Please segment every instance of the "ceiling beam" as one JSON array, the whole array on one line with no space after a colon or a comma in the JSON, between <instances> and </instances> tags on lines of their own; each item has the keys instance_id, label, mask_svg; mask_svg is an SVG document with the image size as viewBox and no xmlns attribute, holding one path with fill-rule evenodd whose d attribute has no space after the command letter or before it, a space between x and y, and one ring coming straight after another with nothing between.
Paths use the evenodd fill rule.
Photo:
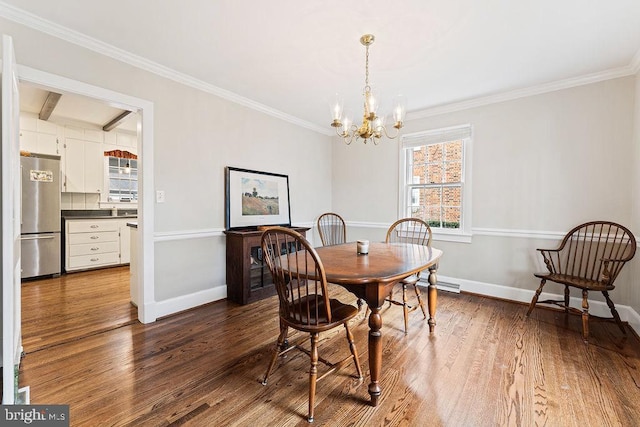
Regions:
<instances>
[{"instance_id":1,"label":"ceiling beam","mask_svg":"<svg viewBox=\"0 0 640 427\"><path fill-rule=\"evenodd\" d=\"M108 132L109 131L113 129L123 122L132 111L124 111L124 112L120 114L103 126L103 130Z\"/></svg>"},{"instance_id":2,"label":"ceiling beam","mask_svg":"<svg viewBox=\"0 0 640 427\"><path fill-rule=\"evenodd\" d=\"M39 119L44 121L48 120L50 116L55 108L58 102L61 97L61 94L53 92L48 92L46 99L41 108L39 115Z\"/></svg>"}]
</instances>

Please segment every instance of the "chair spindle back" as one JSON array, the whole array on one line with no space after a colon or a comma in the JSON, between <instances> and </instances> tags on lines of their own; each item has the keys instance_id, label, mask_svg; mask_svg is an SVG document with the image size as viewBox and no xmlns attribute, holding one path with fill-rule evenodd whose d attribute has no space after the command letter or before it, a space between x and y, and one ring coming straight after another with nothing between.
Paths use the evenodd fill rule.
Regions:
<instances>
[{"instance_id":1,"label":"chair spindle back","mask_svg":"<svg viewBox=\"0 0 640 427\"><path fill-rule=\"evenodd\" d=\"M272 275L279 299L279 307L281 319L287 323L299 325L316 326L331 322L331 314L325 272L319 257L316 252L302 235L292 230L280 227L273 227L263 233L261 243L264 258Z\"/></svg>"},{"instance_id":2,"label":"chair spindle back","mask_svg":"<svg viewBox=\"0 0 640 427\"><path fill-rule=\"evenodd\" d=\"M625 263L634 256L636 249L636 240L632 233L624 226L609 221L595 221L580 225L568 232L557 251L552 251L541 250L548 270L552 273L562 274L612 284Z\"/></svg>"},{"instance_id":3,"label":"chair spindle back","mask_svg":"<svg viewBox=\"0 0 640 427\"><path fill-rule=\"evenodd\" d=\"M387 232L386 239L386 243L410 243L423 245L427 246L431 246L432 233L428 224L423 220L416 218L403 218L391 225Z\"/></svg>"},{"instance_id":4,"label":"chair spindle back","mask_svg":"<svg viewBox=\"0 0 640 427\"><path fill-rule=\"evenodd\" d=\"M324 213L319 217L317 222L319 235L323 246L335 245L345 243L346 241L346 227L344 219L339 215L335 213Z\"/></svg>"}]
</instances>

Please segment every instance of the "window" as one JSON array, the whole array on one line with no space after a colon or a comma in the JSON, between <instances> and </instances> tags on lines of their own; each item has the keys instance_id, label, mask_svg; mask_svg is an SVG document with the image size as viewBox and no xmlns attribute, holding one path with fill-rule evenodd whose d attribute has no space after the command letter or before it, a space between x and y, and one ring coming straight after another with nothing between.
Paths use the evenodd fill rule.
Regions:
<instances>
[{"instance_id":1,"label":"window","mask_svg":"<svg viewBox=\"0 0 640 427\"><path fill-rule=\"evenodd\" d=\"M109 156L108 158L108 202L133 202L137 201L138 191L137 159L115 157Z\"/></svg>"},{"instance_id":2,"label":"window","mask_svg":"<svg viewBox=\"0 0 640 427\"><path fill-rule=\"evenodd\" d=\"M403 196L401 200L400 213L401 217L415 217L425 220L430 226L435 234L440 233L452 235L470 235L470 184L466 178L470 175L469 157L471 142L471 125L435 130L402 136L402 156L401 179Z\"/></svg>"}]
</instances>

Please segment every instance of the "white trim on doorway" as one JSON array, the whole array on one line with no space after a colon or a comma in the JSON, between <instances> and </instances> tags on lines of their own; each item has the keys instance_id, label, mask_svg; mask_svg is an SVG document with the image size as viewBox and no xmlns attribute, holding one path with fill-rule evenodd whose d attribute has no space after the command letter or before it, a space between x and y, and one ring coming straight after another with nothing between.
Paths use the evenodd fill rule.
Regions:
<instances>
[{"instance_id":1,"label":"white trim on doorway","mask_svg":"<svg viewBox=\"0 0 640 427\"><path fill-rule=\"evenodd\" d=\"M153 102L88 84L28 67L18 65L18 75L21 82L28 83L49 88L59 92L82 95L110 104L119 108L137 111L141 118L141 125L139 129L138 150L141 160L139 170L139 183L142 197L138 201L138 231L142 244L137 245L138 272L138 290L140 297L140 302L138 306L138 319L143 323L150 323L157 319L155 303L154 286L154 207L153 190L154 186L153 161L153 115Z\"/></svg>"}]
</instances>

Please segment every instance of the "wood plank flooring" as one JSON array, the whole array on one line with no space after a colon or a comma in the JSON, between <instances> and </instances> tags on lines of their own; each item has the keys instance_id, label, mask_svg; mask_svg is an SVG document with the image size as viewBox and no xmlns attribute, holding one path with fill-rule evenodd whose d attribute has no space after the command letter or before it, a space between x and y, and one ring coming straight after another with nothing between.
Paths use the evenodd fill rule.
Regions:
<instances>
[{"instance_id":1,"label":"wood plank flooring","mask_svg":"<svg viewBox=\"0 0 640 427\"><path fill-rule=\"evenodd\" d=\"M279 362L266 387L260 384L278 332L276 298L272 298L246 306L220 301L144 325L135 320L135 309L128 304L128 268L115 268L23 284L23 332L25 352L20 375L20 386L30 385L32 404L70 404L71 426L307 426L308 356L295 351ZM356 369L349 365L318 383L315 426L640 426L640 340L631 332L625 338L614 323L592 321L590 345L582 344L580 317L537 308L527 320L524 305L470 295L439 292L436 332L431 336L419 312L411 313L408 336L403 335L402 309L394 307L384 309L382 395L379 407L368 406L367 377L362 383L352 377ZM349 354L343 330L321 334L320 355L335 361ZM368 327L362 315L352 323L363 369L368 373L367 339ZM333 288L342 300L355 301L352 296L338 288Z\"/></svg>"}]
</instances>

